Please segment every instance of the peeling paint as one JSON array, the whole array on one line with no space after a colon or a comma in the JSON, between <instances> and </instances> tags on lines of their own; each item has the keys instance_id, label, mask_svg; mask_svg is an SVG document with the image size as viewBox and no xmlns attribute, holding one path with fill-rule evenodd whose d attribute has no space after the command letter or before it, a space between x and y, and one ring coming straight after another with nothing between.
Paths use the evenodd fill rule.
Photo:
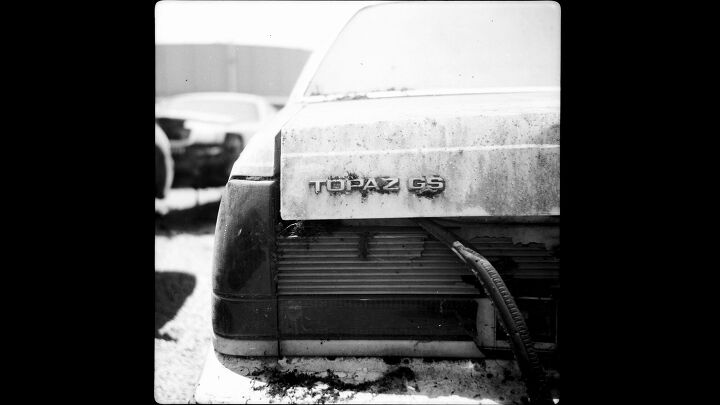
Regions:
<instances>
[{"instance_id":1,"label":"peeling paint","mask_svg":"<svg viewBox=\"0 0 720 405\"><path fill-rule=\"evenodd\" d=\"M281 216L285 219L400 218L414 217L559 215L559 102L559 92L545 95L488 95L373 100L310 105L289 123L291 131L283 132L283 149L281 155ZM309 180L330 179L374 179L372 184L362 189L318 194L310 192L306 186ZM408 178L428 176L432 173L446 180L445 190L441 193L426 187L409 191L405 182ZM383 190L383 177L399 178L402 187L396 193Z\"/></svg>"}]
</instances>

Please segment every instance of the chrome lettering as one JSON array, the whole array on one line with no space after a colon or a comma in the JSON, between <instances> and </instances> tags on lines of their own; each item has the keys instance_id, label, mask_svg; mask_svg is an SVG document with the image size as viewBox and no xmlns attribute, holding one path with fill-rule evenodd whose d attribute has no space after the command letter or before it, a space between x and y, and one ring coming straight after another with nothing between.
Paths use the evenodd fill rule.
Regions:
<instances>
[{"instance_id":1,"label":"chrome lettering","mask_svg":"<svg viewBox=\"0 0 720 405\"><path fill-rule=\"evenodd\" d=\"M384 180L388 183L383 187L383 190L390 191L398 191L400 190L399 185L399 178L388 178L384 177L383 180Z\"/></svg>"},{"instance_id":2,"label":"chrome lettering","mask_svg":"<svg viewBox=\"0 0 720 405\"><path fill-rule=\"evenodd\" d=\"M318 194L321 192L321 187L324 182L325 181L319 180L313 180L309 182L310 186L315 185L315 193Z\"/></svg>"},{"instance_id":3,"label":"chrome lettering","mask_svg":"<svg viewBox=\"0 0 720 405\"><path fill-rule=\"evenodd\" d=\"M363 190L368 190L372 188L377 190L379 188L374 178L371 178L367 180L367 182L363 188ZM372 182L372 187L371 185Z\"/></svg>"},{"instance_id":4,"label":"chrome lettering","mask_svg":"<svg viewBox=\"0 0 720 405\"><path fill-rule=\"evenodd\" d=\"M425 177L423 176L424 177L420 177L410 178L408 181L408 189L412 191L416 190L420 190L426 186Z\"/></svg>"},{"instance_id":5,"label":"chrome lettering","mask_svg":"<svg viewBox=\"0 0 720 405\"><path fill-rule=\"evenodd\" d=\"M344 191L345 187L345 181L340 179L331 179L326 181L326 187L328 191L333 192L337 192ZM333 187L333 184L339 184L339 187Z\"/></svg>"},{"instance_id":6,"label":"chrome lettering","mask_svg":"<svg viewBox=\"0 0 720 405\"><path fill-rule=\"evenodd\" d=\"M445 182L443 178L441 177L436 176L432 176L428 178L427 183L428 188L432 189L433 190L443 190L445 187Z\"/></svg>"}]
</instances>

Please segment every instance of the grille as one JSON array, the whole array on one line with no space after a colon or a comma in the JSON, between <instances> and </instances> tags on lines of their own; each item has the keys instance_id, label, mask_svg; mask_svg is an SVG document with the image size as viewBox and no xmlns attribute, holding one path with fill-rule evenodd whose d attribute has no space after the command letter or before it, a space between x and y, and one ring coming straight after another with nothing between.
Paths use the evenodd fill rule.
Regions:
<instances>
[{"instance_id":1,"label":"grille","mask_svg":"<svg viewBox=\"0 0 720 405\"><path fill-rule=\"evenodd\" d=\"M169 140L183 140L189 138L190 131L186 128L184 128L184 119L161 118L157 118L156 123L160 126L167 136Z\"/></svg>"},{"instance_id":2,"label":"grille","mask_svg":"<svg viewBox=\"0 0 720 405\"><path fill-rule=\"evenodd\" d=\"M479 295L474 276L446 246L419 229L356 231L345 230L308 237L283 238L278 241L278 295L410 294L417 295ZM516 278L557 278L559 274L559 263L542 244L521 245L512 243L512 238L476 238L470 241L477 250L488 258L505 277Z\"/></svg>"}]
</instances>

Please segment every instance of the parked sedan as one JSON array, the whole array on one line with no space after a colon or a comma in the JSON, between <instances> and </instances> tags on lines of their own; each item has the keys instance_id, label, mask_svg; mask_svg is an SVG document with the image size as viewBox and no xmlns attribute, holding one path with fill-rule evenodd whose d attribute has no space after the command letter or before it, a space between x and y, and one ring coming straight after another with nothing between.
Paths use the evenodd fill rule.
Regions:
<instances>
[{"instance_id":1,"label":"parked sedan","mask_svg":"<svg viewBox=\"0 0 720 405\"><path fill-rule=\"evenodd\" d=\"M515 354L532 404L554 404L538 352L555 357L559 345L560 255L560 9L556 2L394 2L365 7L352 18L324 53L317 53L307 64L283 110L258 133L234 166L219 208L214 247L212 323L215 351L232 356L369 356L491 358L511 349Z\"/></svg>"},{"instance_id":2,"label":"parked sedan","mask_svg":"<svg viewBox=\"0 0 720 405\"><path fill-rule=\"evenodd\" d=\"M253 135L266 119L275 114L276 110L269 102L262 97L248 94L216 92L212 93L188 93L167 98L156 104L156 122L166 133L170 143L175 166L176 177L190 179L192 186L211 186L222 185L226 182L232 165Z\"/></svg>"}]
</instances>

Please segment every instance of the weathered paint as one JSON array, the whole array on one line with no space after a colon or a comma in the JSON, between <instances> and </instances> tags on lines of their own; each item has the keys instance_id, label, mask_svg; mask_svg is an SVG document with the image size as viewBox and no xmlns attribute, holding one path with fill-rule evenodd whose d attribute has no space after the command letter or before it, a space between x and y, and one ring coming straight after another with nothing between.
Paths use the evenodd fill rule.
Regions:
<instances>
[{"instance_id":1,"label":"weathered paint","mask_svg":"<svg viewBox=\"0 0 720 405\"><path fill-rule=\"evenodd\" d=\"M283 129L281 136L281 218L286 219L328 219L487 216L559 215L559 92L437 96L327 102L307 105ZM309 182L313 180L339 178L374 178L383 176L400 178L401 191L393 193L367 192L315 193ZM407 179L422 176L441 176L445 181L445 191L435 194L409 192Z\"/></svg>"}]
</instances>

